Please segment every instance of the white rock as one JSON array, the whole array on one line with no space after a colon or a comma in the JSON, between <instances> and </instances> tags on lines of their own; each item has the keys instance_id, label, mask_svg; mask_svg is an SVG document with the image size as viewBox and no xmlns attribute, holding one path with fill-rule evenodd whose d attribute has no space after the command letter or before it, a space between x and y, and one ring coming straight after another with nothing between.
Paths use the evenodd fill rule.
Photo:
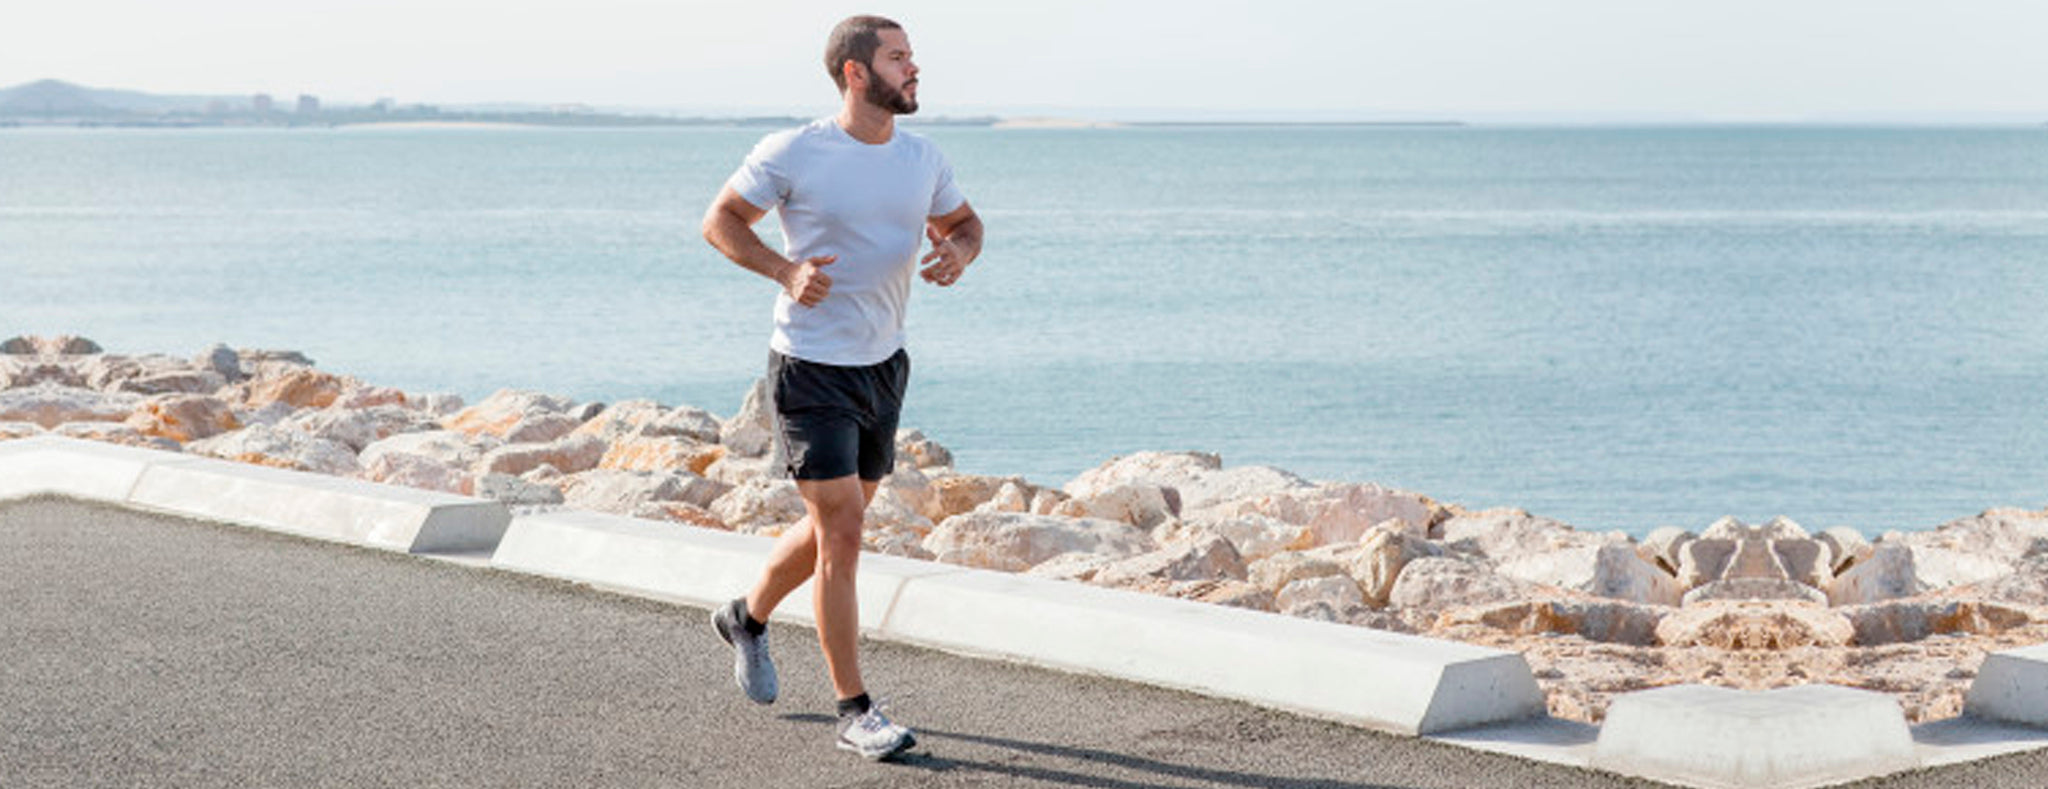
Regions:
<instances>
[{"instance_id":1,"label":"white rock","mask_svg":"<svg viewBox=\"0 0 2048 789\"><path fill-rule=\"evenodd\" d=\"M1082 473L1061 489L1074 498L1087 498L1115 487L1136 483L1170 487L1178 487L1222 468L1220 457L1214 454L1194 452L1147 452L1112 458L1100 466Z\"/></svg>"},{"instance_id":2,"label":"white rock","mask_svg":"<svg viewBox=\"0 0 2048 789\"><path fill-rule=\"evenodd\" d=\"M1534 589L1530 585L1495 573L1481 563L1448 556L1415 559L1407 563L1389 594L1389 606L1420 611L1441 610L1454 606L1498 603L1530 597Z\"/></svg>"},{"instance_id":3,"label":"white rock","mask_svg":"<svg viewBox=\"0 0 2048 789\"><path fill-rule=\"evenodd\" d=\"M355 475L360 469L356 455L344 445L295 431L257 425L185 445L186 452L259 465L335 475Z\"/></svg>"},{"instance_id":4,"label":"white rock","mask_svg":"<svg viewBox=\"0 0 2048 789\"><path fill-rule=\"evenodd\" d=\"M1094 578L1095 583L1111 586L1121 586L1156 580L1178 581L1227 580L1245 580L1247 573L1245 564L1229 541L1212 535L1206 535L1167 546L1158 550L1121 560L1105 567Z\"/></svg>"},{"instance_id":5,"label":"white rock","mask_svg":"<svg viewBox=\"0 0 2048 789\"><path fill-rule=\"evenodd\" d=\"M1015 513L967 513L945 519L926 540L924 546L942 562L1009 571L1022 571L1064 553L1083 552L1121 557L1135 555L1153 548L1143 532L1129 524L1093 519L1076 519Z\"/></svg>"},{"instance_id":6,"label":"white rock","mask_svg":"<svg viewBox=\"0 0 2048 789\"><path fill-rule=\"evenodd\" d=\"M1365 598L1356 582L1346 574L1301 579L1288 584L1276 593L1275 606L1279 612L1291 616L1337 622L1345 622L1367 607Z\"/></svg>"},{"instance_id":7,"label":"white rock","mask_svg":"<svg viewBox=\"0 0 2048 789\"><path fill-rule=\"evenodd\" d=\"M1314 555L1307 552L1291 551L1275 554L1249 564L1247 580L1254 585L1277 594L1285 586L1299 580L1334 575L1344 575L1349 577L1343 564L1328 557Z\"/></svg>"},{"instance_id":8,"label":"white rock","mask_svg":"<svg viewBox=\"0 0 2048 789\"><path fill-rule=\"evenodd\" d=\"M915 468L951 467L954 463L952 452L915 429L898 429L895 439L898 462L908 462Z\"/></svg>"},{"instance_id":9,"label":"white rock","mask_svg":"<svg viewBox=\"0 0 2048 789\"><path fill-rule=\"evenodd\" d=\"M1249 561L1256 561L1282 552L1305 550L1312 547L1313 535L1306 526L1287 523L1267 516L1252 514L1218 520L1191 522L1193 528L1215 534L1231 541L1242 557Z\"/></svg>"},{"instance_id":10,"label":"white rock","mask_svg":"<svg viewBox=\"0 0 2048 789\"><path fill-rule=\"evenodd\" d=\"M1416 540L1401 530L1376 527L1367 534L1362 543L1363 548L1346 569L1358 583L1367 603L1376 608L1386 607L1401 572L1410 561L1443 554L1439 547L1425 540Z\"/></svg>"},{"instance_id":11,"label":"white rock","mask_svg":"<svg viewBox=\"0 0 2048 789\"><path fill-rule=\"evenodd\" d=\"M580 420L568 413L573 405L572 401L543 393L505 389L498 391L483 401L450 417L446 423L447 428L470 434L487 434L501 438L510 443L542 443L564 437L581 425Z\"/></svg>"},{"instance_id":12,"label":"white rock","mask_svg":"<svg viewBox=\"0 0 2048 789\"><path fill-rule=\"evenodd\" d=\"M597 469L568 475L560 480L566 503L575 507L630 516L640 504L647 502L681 502L700 507L710 507L724 523L738 525L737 521L718 511L712 502L722 500L729 490L726 486L686 472L637 472L607 469Z\"/></svg>"},{"instance_id":13,"label":"white rock","mask_svg":"<svg viewBox=\"0 0 2048 789\"><path fill-rule=\"evenodd\" d=\"M1030 508L1029 494L1023 487L1006 481L991 499L977 506L975 512L1028 512ZM1080 516L1089 516L1084 511Z\"/></svg>"},{"instance_id":14,"label":"white rock","mask_svg":"<svg viewBox=\"0 0 2048 789\"><path fill-rule=\"evenodd\" d=\"M773 524L790 524L802 520L806 514L805 506L794 481L752 477L733 487L710 505L710 509L719 519L735 528Z\"/></svg>"},{"instance_id":15,"label":"white rock","mask_svg":"<svg viewBox=\"0 0 2048 789\"><path fill-rule=\"evenodd\" d=\"M1738 548L1740 542L1731 539L1702 537L1685 543L1679 549L1680 562L1678 580L1681 587L1689 589L1722 579Z\"/></svg>"},{"instance_id":16,"label":"white rock","mask_svg":"<svg viewBox=\"0 0 2048 789\"><path fill-rule=\"evenodd\" d=\"M1116 557L1101 554L1074 552L1059 555L1026 570L1024 574L1029 576L1085 582L1090 581L1104 568L1118 561Z\"/></svg>"},{"instance_id":17,"label":"white rock","mask_svg":"<svg viewBox=\"0 0 2048 789\"><path fill-rule=\"evenodd\" d=\"M1829 585L1827 593L1830 604L1838 606L1873 603L1917 594L1921 589L1916 578L1913 549L1901 544L1880 544L1875 546L1869 558L1854 565L1846 572L1836 577Z\"/></svg>"},{"instance_id":18,"label":"white rock","mask_svg":"<svg viewBox=\"0 0 2048 789\"><path fill-rule=\"evenodd\" d=\"M1872 551L1872 546L1862 533L1851 528L1837 526L1825 530L1815 538L1830 548L1830 570L1834 573L1839 574L1852 564L1866 560Z\"/></svg>"},{"instance_id":19,"label":"white rock","mask_svg":"<svg viewBox=\"0 0 2048 789\"><path fill-rule=\"evenodd\" d=\"M553 466L564 474L576 474L597 468L608 450L606 442L598 437L587 435L566 435L560 439L544 444L520 443L498 447L485 453L477 462L474 470L477 475L492 474L519 475L544 464Z\"/></svg>"},{"instance_id":20,"label":"white rock","mask_svg":"<svg viewBox=\"0 0 2048 789\"><path fill-rule=\"evenodd\" d=\"M1646 536L1639 547L1639 554L1647 561L1658 566L1674 577L1679 574L1680 558L1680 550L1684 544L1698 538L1690 532L1673 526L1665 526L1654 530Z\"/></svg>"},{"instance_id":21,"label":"white rock","mask_svg":"<svg viewBox=\"0 0 2048 789\"><path fill-rule=\"evenodd\" d=\"M1146 483L1123 483L1098 489L1084 496L1078 495L1062 504L1055 510L1055 514L1071 517L1094 518L1119 521L1146 529L1150 529L1176 516L1164 488Z\"/></svg>"},{"instance_id":22,"label":"white rock","mask_svg":"<svg viewBox=\"0 0 2048 789\"><path fill-rule=\"evenodd\" d=\"M1568 525L1551 519L1534 516L1520 509L1501 508L1460 515L1441 523L1442 540L1448 547L1462 552L1475 553L1498 562L1592 543L1589 535L1581 534Z\"/></svg>"},{"instance_id":23,"label":"white rock","mask_svg":"<svg viewBox=\"0 0 2048 789\"><path fill-rule=\"evenodd\" d=\"M735 453L744 457L759 457L769 455L774 446L775 420L772 383L765 377L757 380L748 392L738 413L721 424L719 441Z\"/></svg>"}]
</instances>

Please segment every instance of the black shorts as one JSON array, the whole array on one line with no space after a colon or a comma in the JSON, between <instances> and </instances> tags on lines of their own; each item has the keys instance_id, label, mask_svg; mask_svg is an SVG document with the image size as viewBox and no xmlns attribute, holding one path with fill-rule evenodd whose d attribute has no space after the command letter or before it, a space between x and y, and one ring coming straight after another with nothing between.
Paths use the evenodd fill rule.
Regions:
<instances>
[{"instance_id":1,"label":"black shorts","mask_svg":"<svg viewBox=\"0 0 2048 789\"><path fill-rule=\"evenodd\" d=\"M806 361L771 350L767 374L772 382L782 452L789 475L797 480L824 480L856 475L864 481L880 481L894 466L895 436L910 369L909 356L901 349L884 361L870 366L837 366Z\"/></svg>"}]
</instances>

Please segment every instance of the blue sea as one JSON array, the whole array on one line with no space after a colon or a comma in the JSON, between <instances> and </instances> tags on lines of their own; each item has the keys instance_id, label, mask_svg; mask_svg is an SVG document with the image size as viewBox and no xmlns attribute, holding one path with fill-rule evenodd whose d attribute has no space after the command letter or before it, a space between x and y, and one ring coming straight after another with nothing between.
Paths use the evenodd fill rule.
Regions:
<instances>
[{"instance_id":1,"label":"blue sea","mask_svg":"<svg viewBox=\"0 0 2048 789\"><path fill-rule=\"evenodd\" d=\"M905 420L955 450L961 468L1056 484L1115 455L1150 449L1199 449L1316 478L1382 482L1473 507L1517 506L1589 529L1701 528L1724 514L1755 522L1782 513L1810 527L1922 529L1993 506L2048 506L2048 129L1724 127L1676 128L1234 127L1061 130L929 127L990 229L986 254L954 289L918 285L909 319L915 372ZM411 390L457 392L474 401L504 386L603 401L644 397L731 414L763 366L774 286L724 261L698 238L701 210L765 129L339 129L307 130L0 130L0 335L74 333L117 352L195 354L213 344L302 350L328 369Z\"/></svg>"}]
</instances>

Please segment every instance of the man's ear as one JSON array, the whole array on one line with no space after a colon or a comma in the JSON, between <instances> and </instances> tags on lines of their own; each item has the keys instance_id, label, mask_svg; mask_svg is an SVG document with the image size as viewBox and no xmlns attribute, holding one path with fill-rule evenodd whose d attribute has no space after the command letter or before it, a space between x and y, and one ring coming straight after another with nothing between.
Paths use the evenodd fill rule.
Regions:
<instances>
[{"instance_id":1,"label":"man's ear","mask_svg":"<svg viewBox=\"0 0 2048 789\"><path fill-rule=\"evenodd\" d=\"M866 66L850 58L842 62L841 66L842 72L849 90L859 87L863 88L867 77Z\"/></svg>"}]
</instances>

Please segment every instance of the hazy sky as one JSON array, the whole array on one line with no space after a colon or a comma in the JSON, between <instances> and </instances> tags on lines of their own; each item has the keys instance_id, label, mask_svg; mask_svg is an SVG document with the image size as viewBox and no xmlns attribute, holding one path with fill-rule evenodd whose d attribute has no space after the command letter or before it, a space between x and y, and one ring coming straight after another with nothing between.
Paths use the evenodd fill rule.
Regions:
<instances>
[{"instance_id":1,"label":"hazy sky","mask_svg":"<svg viewBox=\"0 0 2048 789\"><path fill-rule=\"evenodd\" d=\"M2048 3L2040 0L1427 0L1387 2L1324 0L1022 0L1002 3L920 0L855 5L821 0L697 2L693 0L67 0L24 4L0 30L0 87L42 78L157 92L315 94L330 102L364 102L384 95L411 102L532 101L810 113L830 106L835 96L821 64L824 35L838 18L857 12L883 13L905 24L924 71L921 99L933 114L1070 110L1096 115L1145 110L1215 110L1301 116L1669 115L1722 120L1791 120L1872 114L2001 115L2048 121Z\"/></svg>"}]
</instances>

